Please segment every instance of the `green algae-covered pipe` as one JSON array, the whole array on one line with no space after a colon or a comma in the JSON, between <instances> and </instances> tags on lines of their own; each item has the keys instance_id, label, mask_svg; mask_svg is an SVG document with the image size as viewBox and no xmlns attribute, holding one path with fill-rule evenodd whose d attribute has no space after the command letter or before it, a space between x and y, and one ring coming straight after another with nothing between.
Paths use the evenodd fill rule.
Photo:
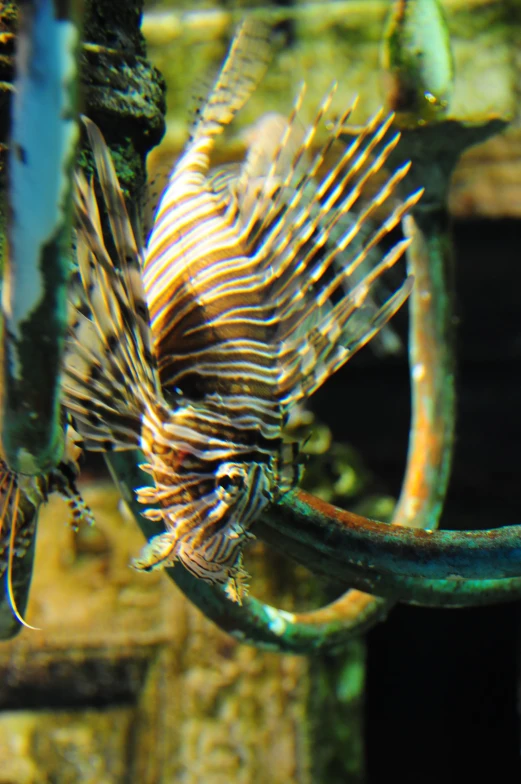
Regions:
<instances>
[{"instance_id":1,"label":"green algae-covered pipe","mask_svg":"<svg viewBox=\"0 0 521 784\"><path fill-rule=\"evenodd\" d=\"M20 4L20 23L17 41L16 72L9 157L9 187L8 250L5 263L2 296L2 364L0 430L3 456L11 472L34 475L50 471L60 460L63 444L59 394L62 353L67 326L67 285L69 269L71 212L71 184L78 134L76 115L76 85L79 32L75 10L76 0L24 0Z\"/></svg>"},{"instance_id":2,"label":"green algae-covered pipe","mask_svg":"<svg viewBox=\"0 0 521 784\"><path fill-rule=\"evenodd\" d=\"M277 507L276 526L280 536L285 538L287 548L292 539L309 547L315 552L350 569L375 574L403 576L435 580L460 579L485 580L521 577L521 524L480 531L422 530L375 522L332 506L302 491L293 491L285 496Z\"/></svg>"},{"instance_id":3,"label":"green algae-covered pipe","mask_svg":"<svg viewBox=\"0 0 521 784\"><path fill-rule=\"evenodd\" d=\"M285 527L281 531L263 521L257 524L257 533L264 540L282 553L291 553L291 557L317 574L330 580L337 579L340 587L347 584L358 589L344 594L341 611L355 613L355 599L358 595L358 609L363 611L360 617L360 624L364 630L374 625L374 611L370 603L362 602L363 591L373 594L374 601L382 603L390 610L390 603L399 602L427 607L450 608L474 607L518 600L521 596L521 577L490 579L475 579L450 575L438 580L419 575L413 567L410 574L384 573L374 563L370 569L366 564L360 565L349 563L341 559L332 559L329 554L322 553L314 546L294 538L289 541ZM458 532L441 532L446 539L458 537ZM353 635L357 630L356 622L352 619L350 630ZM438 563L434 567L441 575L443 567Z\"/></svg>"},{"instance_id":4,"label":"green algae-covered pipe","mask_svg":"<svg viewBox=\"0 0 521 784\"><path fill-rule=\"evenodd\" d=\"M398 123L403 126L421 124L439 119L445 114L452 94L454 75L454 65L448 29L441 5L438 0L399 0L393 9L384 38L382 60L388 105L397 113Z\"/></svg>"}]
</instances>

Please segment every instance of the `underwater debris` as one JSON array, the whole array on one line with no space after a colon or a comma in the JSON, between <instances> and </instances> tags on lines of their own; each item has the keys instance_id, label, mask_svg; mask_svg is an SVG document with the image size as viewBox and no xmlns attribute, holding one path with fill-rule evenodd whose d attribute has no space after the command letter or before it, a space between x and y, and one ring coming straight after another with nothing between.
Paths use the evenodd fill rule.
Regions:
<instances>
[{"instance_id":1,"label":"underwater debris","mask_svg":"<svg viewBox=\"0 0 521 784\"><path fill-rule=\"evenodd\" d=\"M422 191L414 192L363 238L364 227L407 174L408 164L397 169L340 235L339 223L358 201L365 185L383 167L399 136L381 145L393 119L378 112L322 179L315 180L327 154L340 135L353 106L346 111L305 171L300 170L319 126L328 110L334 89L324 99L311 126L293 150L290 143L304 91L298 97L284 131L265 163L255 146L234 179L211 179L209 157L215 139L245 102L263 74L269 53L269 30L257 22L241 26L214 87L200 111L184 153L172 173L158 209L146 249L141 250L139 232L129 218L109 152L96 125L85 119L110 228L110 243L105 243L95 187L78 174L76 191L78 264L83 285L83 307L76 310L65 362L64 403L78 425L88 450L142 450L155 485L137 491L141 503L158 505L143 512L151 520L165 524L165 532L151 539L133 565L145 571L181 562L189 572L211 584L223 585L232 599L240 602L246 591L246 574L242 566L242 547L251 536L250 527L267 505L280 499L299 479L298 445L283 441L283 425L292 406L307 398L385 325L411 292L412 279L408 277L382 306L374 308L373 287L401 257L409 240L399 242L351 288L352 277L368 255L419 199ZM347 250L350 260L339 266L334 263Z\"/></svg>"}]
</instances>

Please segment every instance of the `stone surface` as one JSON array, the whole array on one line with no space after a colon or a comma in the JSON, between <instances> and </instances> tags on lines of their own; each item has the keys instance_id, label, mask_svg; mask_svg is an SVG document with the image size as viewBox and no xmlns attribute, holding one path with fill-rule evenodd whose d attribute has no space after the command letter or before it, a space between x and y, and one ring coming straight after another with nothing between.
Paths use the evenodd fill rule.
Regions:
<instances>
[{"instance_id":1,"label":"stone surface","mask_svg":"<svg viewBox=\"0 0 521 784\"><path fill-rule=\"evenodd\" d=\"M119 497L110 485L89 485L84 495L96 514L97 526L75 534L66 526L67 508L59 499L52 498L41 514L34 575L27 620L42 631L23 630L17 638L0 646L0 761L0 784L38 784L52 780L58 784L137 782L151 784L183 781L201 784L311 782L307 709L309 663L303 658L262 653L234 642L202 617L161 573L142 575L128 568L130 557L138 551L143 541L135 523L119 511ZM271 583L269 568L255 584L262 589ZM252 558L260 572L265 559L259 550ZM294 593L294 585L287 583L286 592ZM291 606L287 595L276 597Z\"/></svg>"},{"instance_id":2,"label":"stone surface","mask_svg":"<svg viewBox=\"0 0 521 784\"><path fill-rule=\"evenodd\" d=\"M88 710L73 712L64 711L56 712L43 711L33 712L19 711L13 713L7 712L0 716L0 784L41 784L52 781L68 784L110 784L126 781L126 764L135 710L129 708L115 708L102 711Z\"/></svg>"}]
</instances>

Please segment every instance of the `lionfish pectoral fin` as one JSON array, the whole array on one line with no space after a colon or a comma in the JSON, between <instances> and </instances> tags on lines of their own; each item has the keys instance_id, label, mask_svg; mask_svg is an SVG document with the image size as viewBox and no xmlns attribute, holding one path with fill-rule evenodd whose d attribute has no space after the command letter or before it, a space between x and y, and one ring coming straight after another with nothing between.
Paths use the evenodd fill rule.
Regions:
<instances>
[{"instance_id":1,"label":"lionfish pectoral fin","mask_svg":"<svg viewBox=\"0 0 521 784\"><path fill-rule=\"evenodd\" d=\"M359 350L373 338L400 308L410 295L414 281L413 276L408 276L399 289L375 312L372 301L365 315L361 302L354 308L349 296L342 302L344 313L341 308L322 324L311 332L307 339L294 349L294 354L299 357L298 370L294 375L288 374L287 385L281 384L281 392L286 406L291 406L312 395L341 367ZM342 326L342 322L350 318L353 322L348 326ZM343 340L334 339L341 331Z\"/></svg>"},{"instance_id":2,"label":"lionfish pectoral fin","mask_svg":"<svg viewBox=\"0 0 521 784\"><path fill-rule=\"evenodd\" d=\"M135 493L139 503L144 504L156 503L157 497L157 489L151 485L146 485L139 488L135 488ZM151 509L143 510L142 515L153 521L163 519L163 512L159 509ZM152 475L152 471L147 471L140 466L141 470Z\"/></svg>"},{"instance_id":3,"label":"lionfish pectoral fin","mask_svg":"<svg viewBox=\"0 0 521 784\"><path fill-rule=\"evenodd\" d=\"M383 121L378 114L365 128L365 146L349 149L317 188L311 201L304 198L302 189L309 186L308 175L302 182L283 219L266 236L266 246L275 249L283 260L277 271L279 281L273 288L278 295L280 322L279 333L280 400L286 407L312 394L360 348L375 336L401 305L411 291L412 279L406 280L382 306L378 306L375 294L384 274L395 265L403 255L410 240L398 242L377 262L362 271L364 265L392 229L397 226L420 199L422 191L413 192L407 199L398 202L385 218L378 217L378 209L389 201L408 173L409 164L399 167L384 183L359 212L346 220L366 185L385 163L398 141L397 134L378 151L390 127L392 116Z\"/></svg>"},{"instance_id":4,"label":"lionfish pectoral fin","mask_svg":"<svg viewBox=\"0 0 521 784\"><path fill-rule=\"evenodd\" d=\"M374 338L371 342L371 348L376 356L398 355L404 351L403 341L391 323L387 324ZM378 247L374 247L345 283L344 288L349 291L357 285L374 266L379 262L381 255ZM338 222L336 230L331 233L331 239L333 243L339 241L349 231L356 219L355 214L347 213ZM388 298L392 293L390 285L379 279L375 285L373 299L375 312L379 304ZM368 219L365 225L361 227L360 240L361 244L370 239L372 233L376 227L375 221ZM336 266L341 269L349 267L353 255L349 248L338 256Z\"/></svg>"},{"instance_id":5,"label":"lionfish pectoral fin","mask_svg":"<svg viewBox=\"0 0 521 784\"><path fill-rule=\"evenodd\" d=\"M246 157L241 166L238 176L234 174L227 177L213 175L212 182L216 180L221 184L221 180L237 198L239 216L244 226L250 225L257 215L260 221L270 210L274 196L281 188L288 187L290 182L304 172L309 163L309 158L304 143L305 129L296 116L301 103L297 102L289 118L277 113L267 113L245 133L245 139L248 149Z\"/></svg>"},{"instance_id":6,"label":"lionfish pectoral fin","mask_svg":"<svg viewBox=\"0 0 521 784\"><path fill-rule=\"evenodd\" d=\"M85 440L86 448L101 451L132 449L140 444L141 416L147 401L160 395L155 359L152 353L148 313L141 278L140 241L130 219L109 150L100 131L92 122L85 118L84 123L90 140L102 195L102 205L98 204L98 196L93 182L88 183L82 173L77 174L75 193L77 254L78 268L81 281L80 304L70 306L70 332L64 360L63 398L66 409L72 414ZM99 207L104 206L107 213L112 241L106 245Z\"/></svg>"},{"instance_id":7,"label":"lionfish pectoral fin","mask_svg":"<svg viewBox=\"0 0 521 784\"><path fill-rule=\"evenodd\" d=\"M132 559L131 565L135 570L148 572L167 567L173 566L178 559L178 555L175 551L178 543L173 532L166 532L151 538L142 549L139 556Z\"/></svg>"},{"instance_id":8,"label":"lionfish pectoral fin","mask_svg":"<svg viewBox=\"0 0 521 784\"><path fill-rule=\"evenodd\" d=\"M410 274L400 288L379 308L374 312L373 307L370 308L372 315L359 331L345 340L331 359L328 367L323 370L319 386L361 348L374 338L402 306L409 296L414 283L414 277ZM313 386L313 390L319 387Z\"/></svg>"},{"instance_id":9,"label":"lionfish pectoral fin","mask_svg":"<svg viewBox=\"0 0 521 784\"><path fill-rule=\"evenodd\" d=\"M351 326L360 316L364 304L364 317L372 336L376 333L381 314L374 298L373 283L380 280L383 273L395 264L406 247L399 242L381 263L363 271L364 262L374 263L369 254L380 251L380 243L418 201L422 193L414 193L382 219L380 209L384 204L393 206L391 198L408 173L408 164L397 169L368 201L361 200L364 190L386 163L399 140L398 133L387 140L394 116L377 112L339 159L320 180L320 173L334 143L339 141L342 127L352 108L348 108L302 175L299 166L306 157L318 125L329 108L333 90L325 98L287 171L286 177L272 200L272 206L246 228L248 244L271 272L267 292L278 321L277 334L282 403L295 402L316 389L334 369L336 363L329 360L341 351L342 342L351 338ZM321 380L317 383L302 382L313 375ZM279 145L283 151L285 142L283 134ZM277 152L271 170L277 169ZM314 373L317 362L324 369ZM290 117L288 128L296 121Z\"/></svg>"},{"instance_id":10,"label":"lionfish pectoral fin","mask_svg":"<svg viewBox=\"0 0 521 784\"><path fill-rule=\"evenodd\" d=\"M247 596L249 589L249 582L250 576L247 571L243 568L242 561L242 554L241 554L227 581L224 586L225 593L230 600L241 606L244 598Z\"/></svg>"},{"instance_id":11,"label":"lionfish pectoral fin","mask_svg":"<svg viewBox=\"0 0 521 784\"><path fill-rule=\"evenodd\" d=\"M114 242L116 267L120 270L128 286L128 295L133 304L141 303L143 297L138 275L131 275L133 269L139 271L139 250L142 240L140 228L134 224L128 211L110 151L98 126L86 116L82 116L82 121L86 130L101 188L106 209L106 213Z\"/></svg>"},{"instance_id":12,"label":"lionfish pectoral fin","mask_svg":"<svg viewBox=\"0 0 521 784\"><path fill-rule=\"evenodd\" d=\"M296 175L300 170L301 174L309 165L309 159L304 141L307 130L297 116L300 105L298 101L289 118L281 114L273 112L265 114L246 132L245 137L248 149L246 157L242 167L242 173L248 180L265 177L269 175L284 183L289 172Z\"/></svg>"}]
</instances>

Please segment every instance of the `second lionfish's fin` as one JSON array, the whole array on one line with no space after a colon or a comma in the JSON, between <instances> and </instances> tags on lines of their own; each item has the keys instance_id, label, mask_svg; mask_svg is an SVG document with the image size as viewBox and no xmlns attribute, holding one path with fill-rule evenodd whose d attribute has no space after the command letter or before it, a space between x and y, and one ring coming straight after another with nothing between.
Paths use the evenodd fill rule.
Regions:
<instances>
[{"instance_id":1,"label":"second lionfish's fin","mask_svg":"<svg viewBox=\"0 0 521 784\"><path fill-rule=\"evenodd\" d=\"M65 500L69 507L71 515L70 523L73 530L78 530L81 525L93 525L95 521L92 511L83 498L77 486L77 479L80 473L80 461L83 455L83 440L81 436L74 428L68 416L68 421L65 427L65 446L64 453L60 462L48 476L48 493L55 492Z\"/></svg>"},{"instance_id":2,"label":"second lionfish's fin","mask_svg":"<svg viewBox=\"0 0 521 784\"><path fill-rule=\"evenodd\" d=\"M102 450L136 448L139 444L141 416L145 403L159 394L159 383L151 350L147 311L141 284L138 244L125 204L108 148L98 128L90 121L85 119L104 203L108 213L110 243L106 244L94 184L88 183L82 173L78 173L75 188L77 260L81 279L81 303L71 303L71 328L65 356L63 390L64 404L77 423L87 449Z\"/></svg>"},{"instance_id":3,"label":"second lionfish's fin","mask_svg":"<svg viewBox=\"0 0 521 784\"><path fill-rule=\"evenodd\" d=\"M22 493L17 475L8 470L4 462L0 459L0 573L5 581L5 592L12 614L19 624L31 630L41 630L26 622L17 607L14 582L15 558L24 558L32 544L36 531L36 521L38 508L43 496L24 505L25 509L21 509ZM23 481L34 484L35 489L39 491L38 482L39 478L25 476Z\"/></svg>"},{"instance_id":4,"label":"second lionfish's fin","mask_svg":"<svg viewBox=\"0 0 521 784\"><path fill-rule=\"evenodd\" d=\"M82 452L81 445L82 439L69 422L65 425L65 448L60 462L49 474L31 476L12 473L0 457L0 575L5 581L5 592L13 615L20 624L31 630L37 629L26 622L18 609L16 601L16 582L15 575L17 571L16 559L23 559L34 544L33 540L36 535L36 523L40 506L46 502L51 493L56 492L67 502L71 511L70 524L73 530L77 530L81 524L93 525L94 519L91 510L82 497L76 485L76 481L80 471L79 462Z\"/></svg>"}]
</instances>

